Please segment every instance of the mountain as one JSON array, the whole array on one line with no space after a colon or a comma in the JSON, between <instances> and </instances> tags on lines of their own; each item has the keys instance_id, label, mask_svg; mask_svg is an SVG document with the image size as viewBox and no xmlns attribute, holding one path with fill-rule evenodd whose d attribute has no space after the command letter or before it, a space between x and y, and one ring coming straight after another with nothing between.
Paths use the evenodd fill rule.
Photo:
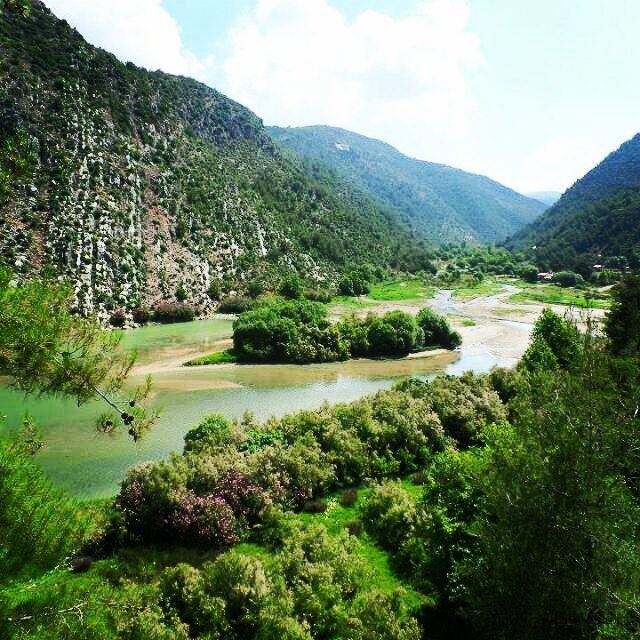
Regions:
<instances>
[{"instance_id":1,"label":"mountain","mask_svg":"<svg viewBox=\"0 0 640 640\"><path fill-rule=\"evenodd\" d=\"M346 130L324 126L310 126L298 128L267 127L267 131L279 143L305 158L320 161L342 174L355 185L404 215L417 233L422 234L439 243L468 241L493 243L504 239L535 219L545 209L544 205L487 178L447 166L413 159L404 155L388 144Z\"/></svg>"},{"instance_id":2,"label":"mountain","mask_svg":"<svg viewBox=\"0 0 640 640\"><path fill-rule=\"evenodd\" d=\"M551 268L572 268L586 263L603 262L608 258L623 256L632 261L637 261L636 255L640 248L640 133L614 151L563 194L559 201L539 219L506 242L510 248L535 250L534 254L539 265Z\"/></svg>"},{"instance_id":3,"label":"mountain","mask_svg":"<svg viewBox=\"0 0 640 640\"><path fill-rule=\"evenodd\" d=\"M40 1L34 0L28 17L11 10L0 14L0 255L22 277L45 271L72 281L78 311L106 317L116 308L130 309L183 299L206 311L214 304L207 292L215 289L236 290L256 276L274 283L284 273L295 269L309 281L330 281L353 263L393 264L402 253L421 252L421 245L395 211L385 208L329 171L312 167L282 154L267 134L260 119L244 107L194 80L141 69L89 44L64 21L58 20Z\"/></svg>"},{"instance_id":4,"label":"mountain","mask_svg":"<svg viewBox=\"0 0 640 640\"><path fill-rule=\"evenodd\" d=\"M542 203L548 207L554 205L560 198L562 194L560 192L552 191L540 191L524 194L528 197L537 200Z\"/></svg>"}]
</instances>

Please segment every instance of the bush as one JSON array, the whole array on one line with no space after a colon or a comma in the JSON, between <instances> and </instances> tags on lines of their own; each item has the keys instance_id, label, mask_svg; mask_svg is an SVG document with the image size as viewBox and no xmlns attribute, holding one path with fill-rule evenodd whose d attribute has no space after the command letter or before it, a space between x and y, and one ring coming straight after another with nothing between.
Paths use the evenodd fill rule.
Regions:
<instances>
[{"instance_id":1,"label":"bush","mask_svg":"<svg viewBox=\"0 0 640 640\"><path fill-rule=\"evenodd\" d=\"M110 316L109 322L113 327L120 328L124 327L126 323L126 314L124 310L118 309Z\"/></svg>"},{"instance_id":2,"label":"bush","mask_svg":"<svg viewBox=\"0 0 640 640\"><path fill-rule=\"evenodd\" d=\"M280 295L287 299L294 300L302 298L304 289L302 281L297 274L291 274L284 278L279 288Z\"/></svg>"},{"instance_id":3,"label":"bush","mask_svg":"<svg viewBox=\"0 0 640 640\"><path fill-rule=\"evenodd\" d=\"M328 506L326 500L320 499L316 499L305 502L302 510L306 513L317 514L326 512Z\"/></svg>"},{"instance_id":4,"label":"bush","mask_svg":"<svg viewBox=\"0 0 640 640\"><path fill-rule=\"evenodd\" d=\"M536 362L542 362L544 367L550 361L549 354L543 354L544 348L540 341L545 342L558 364L563 368L569 368L576 359L580 349L579 333L572 321L564 319L549 309L544 309L535 322L529 349L522 358L526 361L534 362L533 356L528 352L535 349L538 353L535 359Z\"/></svg>"},{"instance_id":5,"label":"bush","mask_svg":"<svg viewBox=\"0 0 640 640\"><path fill-rule=\"evenodd\" d=\"M228 296L220 301L217 311L221 313L238 314L251 310L255 305L254 301L247 297L236 295Z\"/></svg>"},{"instance_id":6,"label":"bush","mask_svg":"<svg viewBox=\"0 0 640 640\"><path fill-rule=\"evenodd\" d=\"M340 500L340 504L345 507L352 507L356 502L358 498L358 493L357 489L349 489L343 493Z\"/></svg>"},{"instance_id":7,"label":"bush","mask_svg":"<svg viewBox=\"0 0 640 640\"><path fill-rule=\"evenodd\" d=\"M578 286L584 283L584 278L579 274L575 273L571 271L563 271L556 273L553 277L553 282L557 283L562 287L573 287Z\"/></svg>"},{"instance_id":8,"label":"bush","mask_svg":"<svg viewBox=\"0 0 640 640\"><path fill-rule=\"evenodd\" d=\"M161 323L188 322L194 320L196 316L195 308L187 304L177 303L162 303L155 308L153 316L155 321Z\"/></svg>"},{"instance_id":9,"label":"bush","mask_svg":"<svg viewBox=\"0 0 640 640\"><path fill-rule=\"evenodd\" d=\"M305 289L304 296L309 300L321 303L326 304L330 303L333 298L333 291L326 289Z\"/></svg>"},{"instance_id":10,"label":"bush","mask_svg":"<svg viewBox=\"0 0 640 640\"><path fill-rule=\"evenodd\" d=\"M518 275L525 281L531 283L537 282L538 278L538 269L536 265L530 264L523 264L518 270Z\"/></svg>"},{"instance_id":11,"label":"bush","mask_svg":"<svg viewBox=\"0 0 640 640\"><path fill-rule=\"evenodd\" d=\"M207 417L195 428L187 432L184 438L185 442L184 453L201 453L205 451L210 451L227 446L232 442L232 437L231 430L232 426L230 421L220 414L214 414Z\"/></svg>"},{"instance_id":12,"label":"bush","mask_svg":"<svg viewBox=\"0 0 640 640\"><path fill-rule=\"evenodd\" d=\"M411 537L416 520L416 508L413 500L407 491L398 482L387 482L374 488L362 508L362 519L366 527L384 548L391 549L398 549L407 538Z\"/></svg>"},{"instance_id":13,"label":"bush","mask_svg":"<svg viewBox=\"0 0 640 640\"><path fill-rule=\"evenodd\" d=\"M140 325L146 325L151 319L151 312L145 308L139 307L133 310L133 318L134 322Z\"/></svg>"},{"instance_id":14,"label":"bush","mask_svg":"<svg viewBox=\"0 0 640 640\"><path fill-rule=\"evenodd\" d=\"M424 345L429 347L436 346L447 349L454 349L460 346L462 340L460 334L455 331L453 331L447 319L427 307L421 310L416 317L416 321L418 325L422 330L424 334Z\"/></svg>"},{"instance_id":15,"label":"bush","mask_svg":"<svg viewBox=\"0 0 640 640\"><path fill-rule=\"evenodd\" d=\"M176 290L176 299L181 303L185 302L187 300L188 296L187 292L185 287L181 283Z\"/></svg>"},{"instance_id":16,"label":"bush","mask_svg":"<svg viewBox=\"0 0 640 640\"><path fill-rule=\"evenodd\" d=\"M213 280L210 284L207 290L207 294L211 300L215 301L219 301L221 297L222 293L222 286L219 281Z\"/></svg>"},{"instance_id":17,"label":"bush","mask_svg":"<svg viewBox=\"0 0 640 640\"><path fill-rule=\"evenodd\" d=\"M368 320L368 326L367 339L369 343L369 355L376 356L399 356L406 355L416 348L423 340L422 331L418 328L414 319L411 315L401 311L391 311L381 317L374 317Z\"/></svg>"},{"instance_id":18,"label":"bush","mask_svg":"<svg viewBox=\"0 0 640 640\"><path fill-rule=\"evenodd\" d=\"M276 301L254 310L243 313L234 323L234 351L240 360L263 362L290 362L301 363L331 361L344 359L349 356L347 345L341 340L338 330L329 323L327 308L320 304L303 300Z\"/></svg>"}]
</instances>

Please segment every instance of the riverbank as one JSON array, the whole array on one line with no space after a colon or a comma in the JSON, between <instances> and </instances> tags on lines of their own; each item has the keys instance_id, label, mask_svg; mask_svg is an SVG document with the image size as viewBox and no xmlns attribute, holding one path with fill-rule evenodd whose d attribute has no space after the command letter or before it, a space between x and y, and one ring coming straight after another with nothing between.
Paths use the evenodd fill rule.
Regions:
<instances>
[{"instance_id":1,"label":"riverbank","mask_svg":"<svg viewBox=\"0 0 640 640\"><path fill-rule=\"evenodd\" d=\"M458 374L466 370L485 372L495 365L508 366L514 365L526 348L533 323L545 304L515 305L507 301L515 289L508 285L498 294L458 300L445 290L425 300L374 301L362 312L401 309L414 313L426 305L446 314L463 337L462 348L455 352L432 351L397 360L352 360L344 362L303 365L216 365L200 367L182 367L185 360L231 346L232 319L219 317L184 324L151 326L126 332L123 339L123 347L139 350L139 362L132 374L132 383L152 374L154 382L154 403L161 413L159 423L135 446L124 432L107 436L96 432L92 425L102 407L90 404L78 408L73 402L52 398L28 397L0 386L0 403L8 428L16 428L27 410L42 427L46 445L38 457L39 462L53 480L81 498L112 495L127 467L138 462L166 457L170 452L182 450L184 434L210 413L221 413L230 418L240 418L245 411L251 411L261 420L329 403L348 402L391 386L406 376L428 377L441 373ZM594 317L602 317L602 311L593 311ZM567 308L556 306L561 315Z\"/></svg>"}]
</instances>

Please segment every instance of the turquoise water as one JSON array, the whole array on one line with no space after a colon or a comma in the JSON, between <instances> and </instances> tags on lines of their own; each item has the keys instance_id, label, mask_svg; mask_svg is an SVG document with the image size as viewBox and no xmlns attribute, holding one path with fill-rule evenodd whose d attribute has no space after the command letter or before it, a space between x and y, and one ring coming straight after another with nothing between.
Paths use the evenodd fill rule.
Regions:
<instances>
[{"instance_id":1,"label":"turquoise water","mask_svg":"<svg viewBox=\"0 0 640 640\"><path fill-rule=\"evenodd\" d=\"M215 348L231 336L231 324L229 320L217 319L180 325L155 326L129 332L125 336L125 346L139 348L141 364L153 368L157 363L170 365L152 372L157 389L153 404L161 410L160 420L143 440L136 445L123 434L107 435L96 433L93 421L103 407L95 404L78 407L71 401L54 398L27 398L15 391L0 386L0 413L6 416L4 432L16 427L27 410L43 428L46 445L38 457L40 464L54 481L79 497L97 497L114 494L127 466L146 460L161 458L182 448L184 434L210 413L221 413L231 418L239 418L247 409L262 420L308 408L320 407L324 402L347 402L389 387L406 376L431 376L444 371L455 373L468 369L486 371L499 362L489 354L445 354L413 359L378 361L363 360L315 365L255 365L185 368L179 365L192 354Z\"/></svg>"}]
</instances>

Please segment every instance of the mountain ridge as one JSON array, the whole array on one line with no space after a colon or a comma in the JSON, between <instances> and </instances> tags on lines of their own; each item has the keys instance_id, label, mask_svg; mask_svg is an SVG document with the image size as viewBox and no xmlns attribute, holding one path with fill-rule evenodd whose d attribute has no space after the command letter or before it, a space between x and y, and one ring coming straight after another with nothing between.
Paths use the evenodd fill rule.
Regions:
<instances>
[{"instance_id":1,"label":"mountain ridge","mask_svg":"<svg viewBox=\"0 0 640 640\"><path fill-rule=\"evenodd\" d=\"M626 141L578 180L565 192L557 203L546 211L539 219L507 240L506 245L512 249L528 249L540 265L555 269L580 266L607 258L623 257L627 262L637 262L637 255L640 251L640 133Z\"/></svg>"},{"instance_id":2,"label":"mountain ridge","mask_svg":"<svg viewBox=\"0 0 640 640\"><path fill-rule=\"evenodd\" d=\"M22 278L46 269L73 283L77 311L106 318L115 308L134 308L184 300L207 312L215 305L211 290L237 291L252 277L274 282L287 271L296 271L312 282L329 283L351 263L372 262L382 265L392 263L403 247L421 247L398 216L326 172L312 177L302 163L284 156L268 136L260 119L247 108L195 80L123 64L112 54L89 44L64 21L57 19L40 1L34 0L28 17L9 11L0 14L0 134L0 225L7 230L0 239L0 257Z\"/></svg>"},{"instance_id":3,"label":"mountain ridge","mask_svg":"<svg viewBox=\"0 0 640 640\"><path fill-rule=\"evenodd\" d=\"M340 128L322 125L303 127L267 127L268 133L279 143L304 157L322 162L340 172L357 186L384 203L402 212L411 223L415 231L439 243L466 241L477 242L494 242L502 240L532 220L544 210L544 205L482 175L470 173L444 164L410 158L388 143Z\"/></svg>"}]
</instances>

